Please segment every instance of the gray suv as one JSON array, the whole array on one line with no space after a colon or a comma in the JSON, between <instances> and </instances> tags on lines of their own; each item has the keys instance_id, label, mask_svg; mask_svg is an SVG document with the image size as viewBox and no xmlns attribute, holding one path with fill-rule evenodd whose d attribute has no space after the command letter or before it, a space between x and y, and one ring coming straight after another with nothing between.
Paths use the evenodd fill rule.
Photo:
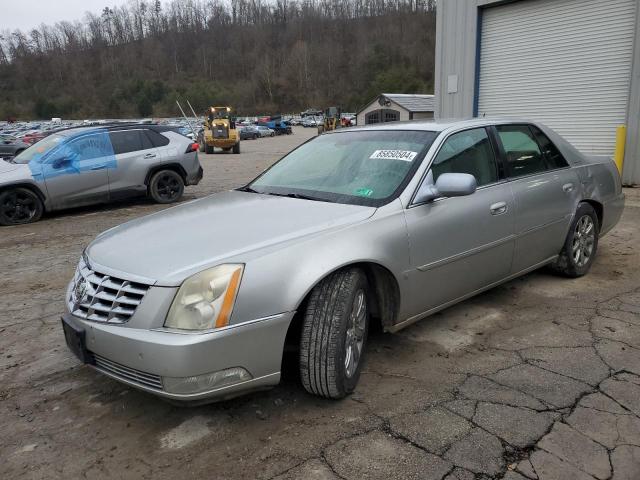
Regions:
<instances>
[{"instance_id":1,"label":"gray suv","mask_svg":"<svg viewBox=\"0 0 640 480\"><path fill-rule=\"evenodd\" d=\"M4 157L11 157L19 154L30 146L30 145L11 135L0 133L0 160Z\"/></svg>"},{"instance_id":2,"label":"gray suv","mask_svg":"<svg viewBox=\"0 0 640 480\"><path fill-rule=\"evenodd\" d=\"M74 128L60 131L49 136L25 150L10 161L0 161L0 225L15 225L37 221L43 212L78 206L101 203L142 195L147 195L158 203L171 203L181 198L185 185L195 185L201 180L203 172L197 156L198 144L169 127L133 124L123 125Z\"/></svg>"}]
</instances>

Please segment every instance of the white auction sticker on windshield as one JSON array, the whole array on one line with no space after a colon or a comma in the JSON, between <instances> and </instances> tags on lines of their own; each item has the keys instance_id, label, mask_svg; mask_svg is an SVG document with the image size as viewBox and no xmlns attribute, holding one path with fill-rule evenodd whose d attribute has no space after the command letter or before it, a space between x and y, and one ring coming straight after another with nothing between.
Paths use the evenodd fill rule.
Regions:
<instances>
[{"instance_id":1,"label":"white auction sticker on windshield","mask_svg":"<svg viewBox=\"0 0 640 480\"><path fill-rule=\"evenodd\" d=\"M379 159L400 160L410 162L417 156L418 152L409 151L403 150L377 150L368 158L373 159Z\"/></svg>"}]
</instances>

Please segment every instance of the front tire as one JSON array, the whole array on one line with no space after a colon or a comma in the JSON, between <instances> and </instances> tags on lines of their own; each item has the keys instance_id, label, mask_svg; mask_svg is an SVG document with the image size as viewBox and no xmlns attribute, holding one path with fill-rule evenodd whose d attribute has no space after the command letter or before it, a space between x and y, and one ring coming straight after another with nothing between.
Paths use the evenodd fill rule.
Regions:
<instances>
[{"instance_id":1,"label":"front tire","mask_svg":"<svg viewBox=\"0 0 640 480\"><path fill-rule=\"evenodd\" d=\"M182 197L184 190L184 182L181 176L176 172L172 170L161 170L152 176L149 186L149 193L153 200L158 203L165 204L172 203L178 200Z\"/></svg>"},{"instance_id":2,"label":"front tire","mask_svg":"<svg viewBox=\"0 0 640 480\"><path fill-rule=\"evenodd\" d=\"M551 265L551 269L556 273L571 278L576 278L585 275L589 270L596 256L598 244L600 227L598 217L594 209L590 204L584 202L579 204L576 213L572 222L564 245L557 259Z\"/></svg>"},{"instance_id":3,"label":"front tire","mask_svg":"<svg viewBox=\"0 0 640 480\"><path fill-rule=\"evenodd\" d=\"M300 374L303 385L308 392L325 398L340 399L353 392L357 384L361 371L369 324L369 291L367 279L363 271L357 267L336 272L324 279L312 290L304 317L300 343Z\"/></svg>"},{"instance_id":4,"label":"front tire","mask_svg":"<svg viewBox=\"0 0 640 480\"><path fill-rule=\"evenodd\" d=\"M13 225L18 225L36 222L40 219L44 211L44 207L42 202L36 193L29 189L25 188L12 188L0 192L0 225L6 226Z\"/></svg>"}]
</instances>

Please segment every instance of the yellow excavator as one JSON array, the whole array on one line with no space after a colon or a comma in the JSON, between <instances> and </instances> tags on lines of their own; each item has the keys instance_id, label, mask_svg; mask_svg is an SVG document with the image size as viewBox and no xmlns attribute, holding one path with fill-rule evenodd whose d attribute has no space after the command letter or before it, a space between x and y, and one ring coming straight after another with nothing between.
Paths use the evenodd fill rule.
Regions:
<instances>
[{"instance_id":1,"label":"yellow excavator","mask_svg":"<svg viewBox=\"0 0 640 480\"><path fill-rule=\"evenodd\" d=\"M331 131L341 127L341 107L330 107L325 110L323 124L318 126L318 133L321 134L327 131Z\"/></svg>"},{"instance_id":2,"label":"yellow excavator","mask_svg":"<svg viewBox=\"0 0 640 480\"><path fill-rule=\"evenodd\" d=\"M236 126L235 120L231 115L232 108L228 106L218 106L214 107L209 107L204 124L203 141L203 148L206 153L211 154L215 153L215 148L219 148L227 152L231 151L235 154L240 154L240 136Z\"/></svg>"}]
</instances>

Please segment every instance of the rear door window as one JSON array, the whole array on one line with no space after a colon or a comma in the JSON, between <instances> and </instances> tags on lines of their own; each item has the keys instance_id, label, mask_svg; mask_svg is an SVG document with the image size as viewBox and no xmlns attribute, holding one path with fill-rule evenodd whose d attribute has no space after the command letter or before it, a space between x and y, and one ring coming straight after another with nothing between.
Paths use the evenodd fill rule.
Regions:
<instances>
[{"instance_id":1,"label":"rear door window","mask_svg":"<svg viewBox=\"0 0 640 480\"><path fill-rule=\"evenodd\" d=\"M124 130L120 131L113 131L109 133L115 154L123 154L153 148L153 145L149 138L146 136L142 130Z\"/></svg>"},{"instance_id":2,"label":"rear door window","mask_svg":"<svg viewBox=\"0 0 640 480\"><path fill-rule=\"evenodd\" d=\"M527 125L501 125L496 127L497 132L505 153L509 171L510 177L517 177L535 174L543 172L547 170L545 160L542 152L531 131Z\"/></svg>"},{"instance_id":3,"label":"rear door window","mask_svg":"<svg viewBox=\"0 0 640 480\"><path fill-rule=\"evenodd\" d=\"M552 169L564 168L568 166L568 164L566 160L555 145L551 141L538 127L531 125L530 127L533 132L545 158L548 166Z\"/></svg>"}]
</instances>

